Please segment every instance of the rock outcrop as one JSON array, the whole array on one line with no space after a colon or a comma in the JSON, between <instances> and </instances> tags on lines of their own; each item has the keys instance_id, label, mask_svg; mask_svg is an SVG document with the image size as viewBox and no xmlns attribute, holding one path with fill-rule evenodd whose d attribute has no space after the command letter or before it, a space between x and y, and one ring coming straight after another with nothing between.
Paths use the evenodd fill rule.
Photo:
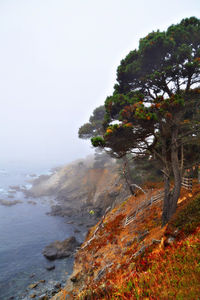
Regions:
<instances>
[{"instance_id":1,"label":"rock outcrop","mask_svg":"<svg viewBox=\"0 0 200 300\"><path fill-rule=\"evenodd\" d=\"M35 197L48 196L56 198L56 205L52 206L51 214L54 215L67 216L78 215L79 219L85 214L84 218L88 212L92 210L95 212L95 223L98 219L103 214L108 206L112 207L124 200L129 195L129 191L127 188L123 178L119 175L119 168L113 159L108 159L106 163L104 163L102 167L95 167L94 158L89 157L84 160L79 160L66 166L56 169L52 175L43 175L32 181L33 187L25 193L28 196Z\"/></svg>"}]
</instances>

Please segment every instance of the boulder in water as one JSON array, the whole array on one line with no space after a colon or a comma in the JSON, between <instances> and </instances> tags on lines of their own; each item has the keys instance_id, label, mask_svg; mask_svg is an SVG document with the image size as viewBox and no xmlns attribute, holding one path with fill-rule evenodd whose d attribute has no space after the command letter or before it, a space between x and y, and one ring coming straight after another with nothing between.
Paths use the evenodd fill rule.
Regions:
<instances>
[{"instance_id":1,"label":"boulder in water","mask_svg":"<svg viewBox=\"0 0 200 300\"><path fill-rule=\"evenodd\" d=\"M65 241L56 241L45 247L43 251L43 255L50 260L61 259L59 258L69 257L78 246L80 246L80 243L78 242L74 236L73 236L69 238L64 240Z\"/></svg>"}]
</instances>

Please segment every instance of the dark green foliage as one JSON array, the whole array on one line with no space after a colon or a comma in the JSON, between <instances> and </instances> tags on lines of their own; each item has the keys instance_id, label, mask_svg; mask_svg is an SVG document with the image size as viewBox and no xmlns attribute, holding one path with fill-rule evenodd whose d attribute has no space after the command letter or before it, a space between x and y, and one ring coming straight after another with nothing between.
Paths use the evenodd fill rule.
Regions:
<instances>
[{"instance_id":1,"label":"dark green foliage","mask_svg":"<svg viewBox=\"0 0 200 300\"><path fill-rule=\"evenodd\" d=\"M105 146L105 142L103 138L101 137L93 137L91 140L93 146L96 147L104 147Z\"/></svg>"},{"instance_id":2,"label":"dark green foliage","mask_svg":"<svg viewBox=\"0 0 200 300\"><path fill-rule=\"evenodd\" d=\"M137 89L147 96L151 98L151 96L156 97L160 94L170 96L180 91L180 89L185 89L189 90L192 85L196 82L197 76L199 76L199 64L200 50L199 46L200 32L200 20L193 17L191 18L182 20L179 24L170 26L166 32L161 32L159 31L150 33L144 38L140 40L139 49L134 51L131 51L121 63L117 71L117 78L118 84L115 88L116 92L126 94L127 92L134 91ZM169 81L172 84L169 86Z\"/></svg>"}]
</instances>

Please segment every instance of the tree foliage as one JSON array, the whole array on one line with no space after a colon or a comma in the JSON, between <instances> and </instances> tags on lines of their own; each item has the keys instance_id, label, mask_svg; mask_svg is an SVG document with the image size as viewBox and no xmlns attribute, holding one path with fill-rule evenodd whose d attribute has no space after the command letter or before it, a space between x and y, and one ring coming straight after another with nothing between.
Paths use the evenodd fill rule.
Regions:
<instances>
[{"instance_id":1,"label":"tree foliage","mask_svg":"<svg viewBox=\"0 0 200 300\"><path fill-rule=\"evenodd\" d=\"M105 108L102 104L102 106L100 106L94 110L92 115L90 116L89 121L90 122L86 123L80 127L78 132L79 138L86 139L88 139L95 136L103 134L103 122L105 114Z\"/></svg>"},{"instance_id":2,"label":"tree foliage","mask_svg":"<svg viewBox=\"0 0 200 300\"><path fill-rule=\"evenodd\" d=\"M105 124L106 130L103 137L97 137L93 136L92 143L95 146L100 146L110 150L117 157L121 157L130 152L138 157L149 156L151 159L152 155L161 161L165 184L165 196L163 210L163 225L167 222L175 211L180 193L181 184L181 180L184 170L184 154L191 153L191 148L195 145L196 149L200 150L199 144L200 118L200 89L197 84L200 84L200 20L194 17L183 19L179 24L170 26L166 31L160 32L161 31L152 32L140 40L138 50L131 51L122 61L117 70L117 83L114 88L114 92L112 96L107 97L105 104L106 113L105 118ZM170 191L170 177L172 174L174 178L174 188ZM189 160L191 164L200 159L199 154Z\"/></svg>"}]
</instances>

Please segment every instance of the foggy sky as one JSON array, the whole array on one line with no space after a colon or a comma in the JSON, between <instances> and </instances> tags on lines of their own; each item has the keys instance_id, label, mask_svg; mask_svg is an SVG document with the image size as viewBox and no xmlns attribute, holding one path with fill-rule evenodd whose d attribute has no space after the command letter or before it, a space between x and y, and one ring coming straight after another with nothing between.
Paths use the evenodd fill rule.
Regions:
<instances>
[{"instance_id":1,"label":"foggy sky","mask_svg":"<svg viewBox=\"0 0 200 300\"><path fill-rule=\"evenodd\" d=\"M177 23L183 18L193 16L200 17L200 0L173 0L163 1L151 0L61 0L0 0L0 164L11 163L22 163L53 166L57 164L69 162L93 152L89 142L78 139L77 131L80 126L87 121L93 110L104 102L105 98L112 93L116 75L116 69L120 62L130 50L137 48L139 39L143 37L153 30L164 30L173 23Z\"/></svg>"}]
</instances>

